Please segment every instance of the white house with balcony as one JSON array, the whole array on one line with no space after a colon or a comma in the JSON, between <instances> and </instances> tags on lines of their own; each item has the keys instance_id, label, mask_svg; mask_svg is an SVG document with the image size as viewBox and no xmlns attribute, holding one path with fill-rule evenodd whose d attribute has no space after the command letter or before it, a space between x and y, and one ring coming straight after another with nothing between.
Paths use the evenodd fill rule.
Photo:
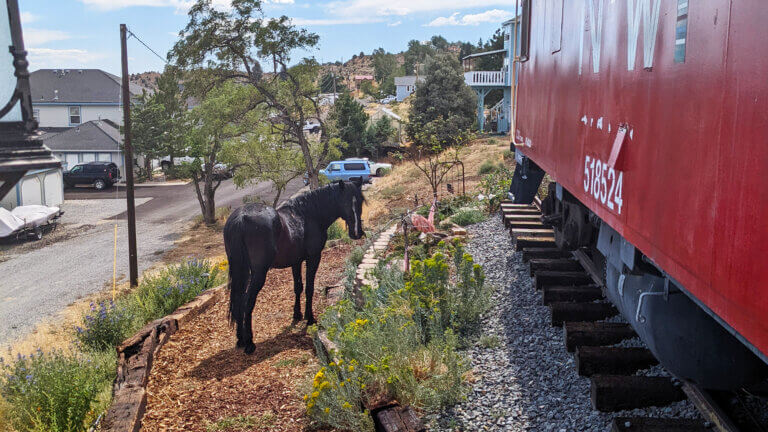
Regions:
<instances>
[{"instance_id":1,"label":"white house with balcony","mask_svg":"<svg viewBox=\"0 0 768 432\"><path fill-rule=\"evenodd\" d=\"M472 54L463 58L465 73L465 81L476 93L478 97L478 123L480 131L484 131L486 123L485 104L485 98L491 91L499 89L503 90L503 97L501 101L489 110L489 116L496 124L495 132L506 134L511 130L512 106L513 68L509 66L514 63L515 40L518 36L517 27L517 19L513 19L503 23L504 35L504 49ZM504 56L503 69L496 71L473 71L474 60L484 56Z\"/></svg>"}]
</instances>

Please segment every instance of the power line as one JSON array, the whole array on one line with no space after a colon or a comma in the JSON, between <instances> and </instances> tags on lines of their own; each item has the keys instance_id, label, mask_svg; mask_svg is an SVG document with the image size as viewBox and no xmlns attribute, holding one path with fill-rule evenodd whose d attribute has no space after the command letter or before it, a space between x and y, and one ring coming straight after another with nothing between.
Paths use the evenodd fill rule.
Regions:
<instances>
[{"instance_id":1,"label":"power line","mask_svg":"<svg viewBox=\"0 0 768 432\"><path fill-rule=\"evenodd\" d=\"M169 63L166 58L163 57L151 48L144 42L134 33L128 29L127 31L130 36L134 38L140 43L148 50L156 56L165 63L167 64Z\"/></svg>"}]
</instances>

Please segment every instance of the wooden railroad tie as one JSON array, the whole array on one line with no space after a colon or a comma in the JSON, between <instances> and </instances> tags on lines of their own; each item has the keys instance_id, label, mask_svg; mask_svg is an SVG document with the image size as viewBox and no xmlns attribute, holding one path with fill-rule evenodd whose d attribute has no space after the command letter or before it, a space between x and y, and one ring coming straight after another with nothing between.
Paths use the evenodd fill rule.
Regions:
<instances>
[{"instance_id":1,"label":"wooden railroad tie","mask_svg":"<svg viewBox=\"0 0 768 432\"><path fill-rule=\"evenodd\" d=\"M611 428L611 432L710 432L713 430L706 426L705 422L696 419L662 418L634 417L618 417L613 420Z\"/></svg>"},{"instance_id":2,"label":"wooden railroad tie","mask_svg":"<svg viewBox=\"0 0 768 432\"><path fill-rule=\"evenodd\" d=\"M603 320L618 314L618 312L612 304L600 302L577 303L571 302L563 302L559 303L554 303L550 304L552 326L558 327L562 326L565 322L584 321L596 321Z\"/></svg>"},{"instance_id":3,"label":"wooden railroad tie","mask_svg":"<svg viewBox=\"0 0 768 432\"><path fill-rule=\"evenodd\" d=\"M512 220L504 220L505 227L511 229L551 229L550 225L547 225L540 221L530 221L526 220L522 221ZM510 231L510 235L512 234Z\"/></svg>"},{"instance_id":4,"label":"wooden railroad tie","mask_svg":"<svg viewBox=\"0 0 768 432\"><path fill-rule=\"evenodd\" d=\"M514 239L515 247L517 251L519 251L525 248L538 248L555 247L555 239L553 236L549 237L541 237L523 236L519 236Z\"/></svg>"},{"instance_id":5,"label":"wooden railroad tie","mask_svg":"<svg viewBox=\"0 0 768 432\"><path fill-rule=\"evenodd\" d=\"M583 268L579 262L570 258L534 258L529 261L530 269L530 273L533 278L537 272L546 271L563 271L568 272L583 271Z\"/></svg>"},{"instance_id":6,"label":"wooden railroad tie","mask_svg":"<svg viewBox=\"0 0 768 432\"><path fill-rule=\"evenodd\" d=\"M566 348L568 352L574 352L578 347L587 346L600 346L616 344L624 340L633 338L637 336L634 330L629 324L623 323L597 322L566 322L564 325L564 337L566 344Z\"/></svg>"},{"instance_id":7,"label":"wooden railroad tie","mask_svg":"<svg viewBox=\"0 0 768 432\"><path fill-rule=\"evenodd\" d=\"M410 407L405 407L398 405L394 405L379 410L373 413L376 427L376 431L387 432L425 432L426 428Z\"/></svg>"},{"instance_id":8,"label":"wooden railroad tie","mask_svg":"<svg viewBox=\"0 0 768 432\"><path fill-rule=\"evenodd\" d=\"M591 398L593 406L596 410L603 412L611 412L653 406L665 406L686 399L685 394L678 383L669 378L663 377L629 376L603 375L596 375L591 377Z\"/></svg>"},{"instance_id":9,"label":"wooden railroad tie","mask_svg":"<svg viewBox=\"0 0 768 432\"><path fill-rule=\"evenodd\" d=\"M595 285L583 285L579 286L544 286L542 290L542 299L543 305L549 305L553 303L570 302L578 302L585 303L603 299L603 294L601 289Z\"/></svg>"},{"instance_id":10,"label":"wooden railroad tie","mask_svg":"<svg viewBox=\"0 0 768 432\"><path fill-rule=\"evenodd\" d=\"M530 248L523 248L523 261L527 262L533 259L545 259L568 258L572 256L571 252L564 251L555 247L532 247Z\"/></svg>"},{"instance_id":11,"label":"wooden railroad tie","mask_svg":"<svg viewBox=\"0 0 768 432\"><path fill-rule=\"evenodd\" d=\"M535 286L537 290L541 290L545 286L570 286L591 285L593 282L591 277L583 271L549 271L545 270L536 272L534 277L535 281Z\"/></svg>"},{"instance_id":12,"label":"wooden railroad tie","mask_svg":"<svg viewBox=\"0 0 768 432\"><path fill-rule=\"evenodd\" d=\"M576 367L579 375L588 377L600 374L632 374L639 370L645 369L658 364L658 360L654 356L647 348L597 347L593 347L583 346L576 349L575 356Z\"/></svg>"}]
</instances>

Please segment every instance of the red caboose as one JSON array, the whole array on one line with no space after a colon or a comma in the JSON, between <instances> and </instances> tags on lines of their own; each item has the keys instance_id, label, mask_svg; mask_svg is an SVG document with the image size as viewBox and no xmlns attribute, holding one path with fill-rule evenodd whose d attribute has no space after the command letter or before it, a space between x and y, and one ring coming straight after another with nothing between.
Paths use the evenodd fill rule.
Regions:
<instances>
[{"instance_id":1,"label":"red caboose","mask_svg":"<svg viewBox=\"0 0 768 432\"><path fill-rule=\"evenodd\" d=\"M763 379L768 361L768 53L768 6L757 0L646 0L524 0L519 52L520 62L514 135L519 162L512 189L516 202L530 202L545 171L557 183L550 194L549 213L559 245L572 249L586 248L605 270L606 293L670 372L712 388L732 388Z\"/></svg>"}]
</instances>

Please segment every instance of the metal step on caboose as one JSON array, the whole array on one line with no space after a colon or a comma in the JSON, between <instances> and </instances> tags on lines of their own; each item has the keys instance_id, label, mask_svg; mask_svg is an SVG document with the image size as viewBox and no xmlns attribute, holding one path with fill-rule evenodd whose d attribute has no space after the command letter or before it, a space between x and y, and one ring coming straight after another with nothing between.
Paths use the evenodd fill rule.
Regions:
<instances>
[{"instance_id":1,"label":"metal step on caboose","mask_svg":"<svg viewBox=\"0 0 768 432\"><path fill-rule=\"evenodd\" d=\"M501 205L501 219L508 229L515 248L529 264L534 288L542 293L542 303L551 309L552 326L562 327L567 351L574 353L578 374L590 379L592 406L603 413L655 406L665 406L688 398L692 400L707 421L674 418L618 417L614 419L611 430L615 432L654 431L688 432L709 431L736 431L723 414L703 397L691 397L692 393L703 394L693 386L670 377L634 375L638 371L657 365L658 361L647 348L614 346L624 341L638 336L629 324L604 321L617 315L618 311L603 295L600 273L585 253L580 251L573 253L556 248L554 229L541 220L540 199L532 205L522 205L504 201Z\"/></svg>"}]
</instances>

